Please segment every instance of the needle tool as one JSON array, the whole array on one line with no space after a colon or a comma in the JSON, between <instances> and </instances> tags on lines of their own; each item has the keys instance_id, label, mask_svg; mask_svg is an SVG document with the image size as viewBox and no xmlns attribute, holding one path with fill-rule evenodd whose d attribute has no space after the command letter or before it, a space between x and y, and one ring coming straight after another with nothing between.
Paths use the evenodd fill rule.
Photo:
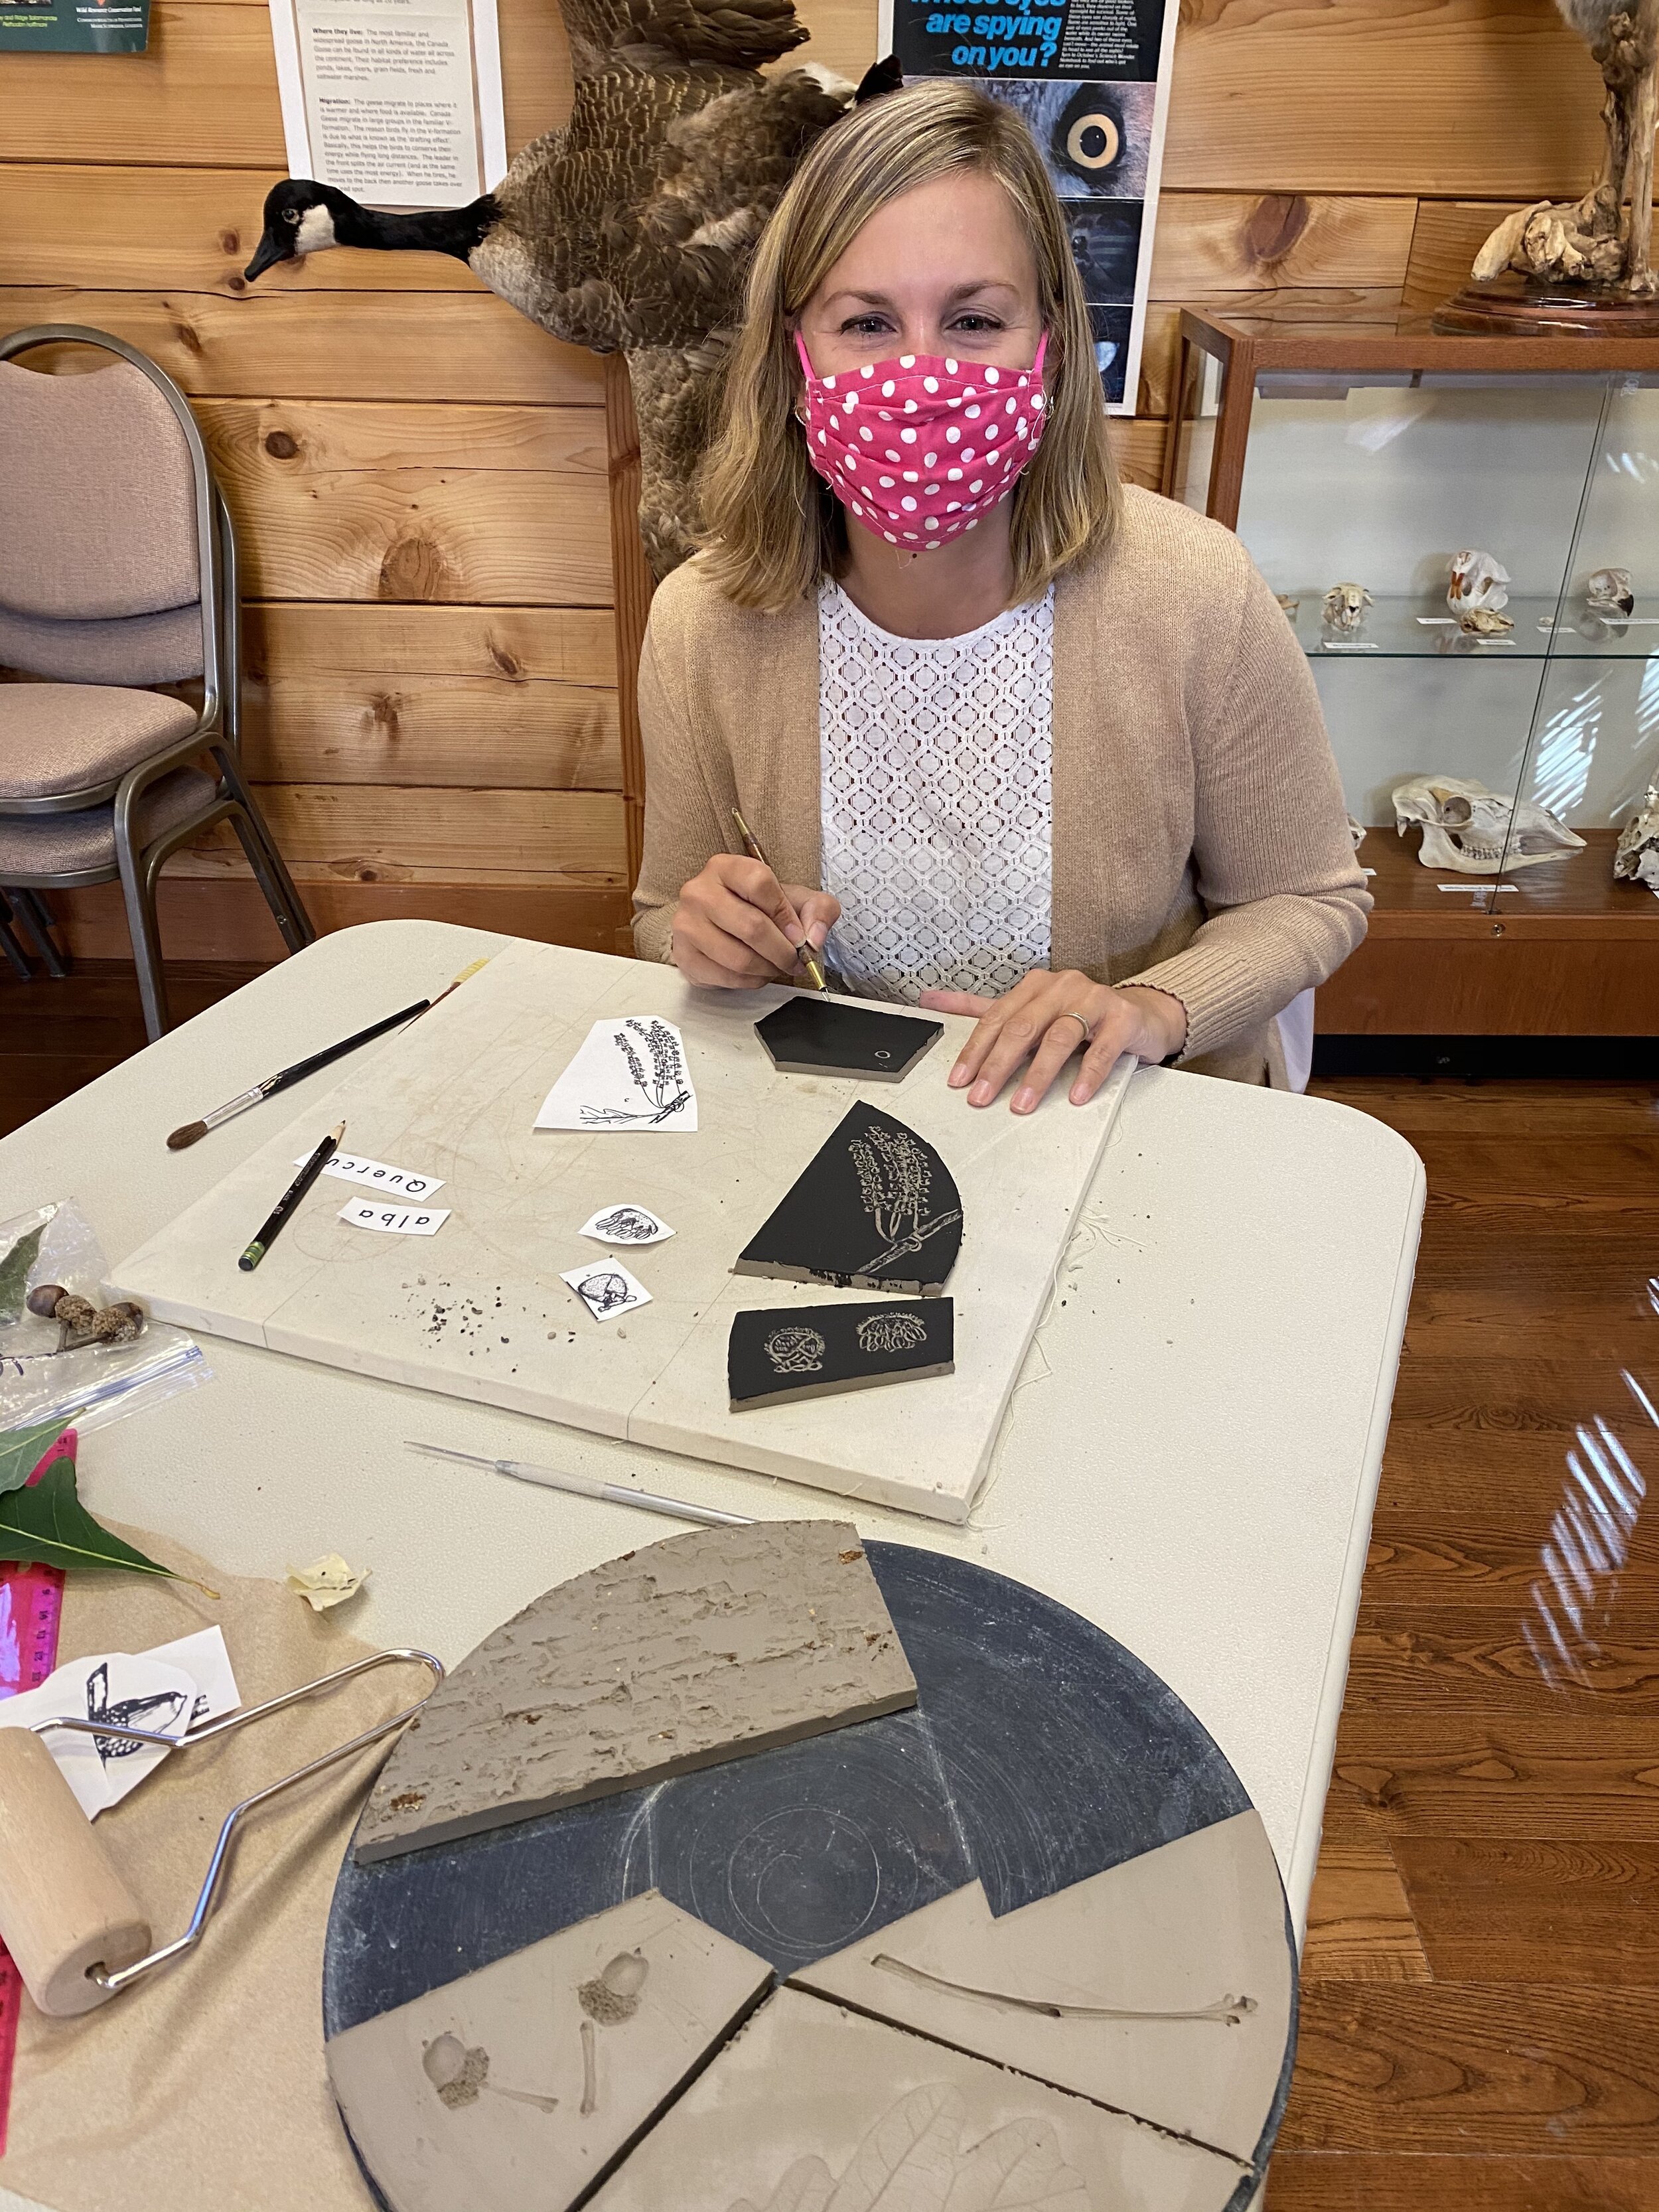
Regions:
<instances>
[{"instance_id":1,"label":"needle tool","mask_svg":"<svg viewBox=\"0 0 1659 2212\"><path fill-rule=\"evenodd\" d=\"M340 1122L318 1146L254 1238L239 1259L239 1267L246 1273L256 1269L300 1203L331 1160L343 1139L345 1124Z\"/></svg>"},{"instance_id":2,"label":"needle tool","mask_svg":"<svg viewBox=\"0 0 1659 2212\"><path fill-rule=\"evenodd\" d=\"M621 1485L507 1458L490 1458L415 1440L405 1440L408 1448L428 1456L486 1467L514 1478L576 1495L631 1507L708 1526L756 1526L755 1519Z\"/></svg>"},{"instance_id":3,"label":"needle tool","mask_svg":"<svg viewBox=\"0 0 1659 2212\"><path fill-rule=\"evenodd\" d=\"M819 992L828 992L828 982L824 969L815 951L804 935L798 951L799 958L813 989ZM741 812L734 806L732 816L748 857L767 866L771 866L763 850L747 824Z\"/></svg>"},{"instance_id":4,"label":"needle tool","mask_svg":"<svg viewBox=\"0 0 1659 2212\"><path fill-rule=\"evenodd\" d=\"M257 1085L200 1119L174 1129L166 1140L168 1149L180 1151L196 1143L213 1128L401 1024L421 1016L488 963L483 958L464 969L436 1000L423 1000L387 1016L348 1038L326 1048Z\"/></svg>"}]
</instances>

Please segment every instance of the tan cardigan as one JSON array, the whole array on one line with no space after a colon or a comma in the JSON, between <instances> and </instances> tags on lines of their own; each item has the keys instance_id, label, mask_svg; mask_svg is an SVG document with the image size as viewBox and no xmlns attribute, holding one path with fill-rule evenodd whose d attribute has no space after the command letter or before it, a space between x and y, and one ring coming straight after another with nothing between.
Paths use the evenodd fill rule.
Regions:
<instances>
[{"instance_id":1,"label":"tan cardigan","mask_svg":"<svg viewBox=\"0 0 1659 2212\"><path fill-rule=\"evenodd\" d=\"M1311 675L1284 614L1235 535L1182 507L1129 487L1121 525L1103 554L1060 579L1054 600L1051 965L1170 991L1186 1006L1189 1031L1182 1064L1255 1083L1284 1078L1273 1016L1305 988L1323 981L1363 938L1370 900L1346 826L1344 801ZM666 960L678 891L717 851L740 851L730 811L739 806L783 882L820 884L818 620L811 599L774 616L743 611L724 598L693 562L672 573L656 592L641 657L639 701L647 776L643 859L635 902L634 939L641 957Z\"/></svg>"}]
</instances>

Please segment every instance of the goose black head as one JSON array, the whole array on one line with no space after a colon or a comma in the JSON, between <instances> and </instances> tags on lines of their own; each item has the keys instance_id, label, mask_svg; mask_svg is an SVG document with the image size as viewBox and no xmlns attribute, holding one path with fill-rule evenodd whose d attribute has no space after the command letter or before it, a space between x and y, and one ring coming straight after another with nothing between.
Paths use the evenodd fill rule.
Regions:
<instances>
[{"instance_id":1,"label":"goose black head","mask_svg":"<svg viewBox=\"0 0 1659 2212\"><path fill-rule=\"evenodd\" d=\"M309 180L289 179L273 187L265 198L263 213L264 228L260 241L244 273L250 283L275 264L346 242L362 211L349 197L331 186Z\"/></svg>"}]
</instances>

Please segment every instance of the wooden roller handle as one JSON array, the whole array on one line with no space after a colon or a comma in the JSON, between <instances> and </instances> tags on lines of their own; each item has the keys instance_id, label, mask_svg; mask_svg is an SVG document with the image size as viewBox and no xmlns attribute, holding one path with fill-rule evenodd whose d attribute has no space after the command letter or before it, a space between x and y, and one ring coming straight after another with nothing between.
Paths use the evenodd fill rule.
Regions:
<instances>
[{"instance_id":1,"label":"wooden roller handle","mask_svg":"<svg viewBox=\"0 0 1659 2212\"><path fill-rule=\"evenodd\" d=\"M88 1969L100 1964L112 1969L132 1962L151 1948L151 1929L140 1908L106 1857L88 1821L42 1740L24 1728L0 1729L0 1935L36 2005L47 2015L68 2016L90 2010L110 1994L88 1977Z\"/></svg>"}]
</instances>

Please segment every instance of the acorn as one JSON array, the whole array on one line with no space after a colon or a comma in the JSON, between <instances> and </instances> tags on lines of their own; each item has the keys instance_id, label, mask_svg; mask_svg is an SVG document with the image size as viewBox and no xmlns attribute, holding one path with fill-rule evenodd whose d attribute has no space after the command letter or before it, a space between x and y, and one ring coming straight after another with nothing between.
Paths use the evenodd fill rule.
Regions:
<instances>
[{"instance_id":1,"label":"acorn","mask_svg":"<svg viewBox=\"0 0 1659 2212\"><path fill-rule=\"evenodd\" d=\"M43 1318L54 1318L58 1302L69 1294L62 1285L40 1285L28 1292L27 1298L27 1310L33 1314Z\"/></svg>"}]
</instances>

